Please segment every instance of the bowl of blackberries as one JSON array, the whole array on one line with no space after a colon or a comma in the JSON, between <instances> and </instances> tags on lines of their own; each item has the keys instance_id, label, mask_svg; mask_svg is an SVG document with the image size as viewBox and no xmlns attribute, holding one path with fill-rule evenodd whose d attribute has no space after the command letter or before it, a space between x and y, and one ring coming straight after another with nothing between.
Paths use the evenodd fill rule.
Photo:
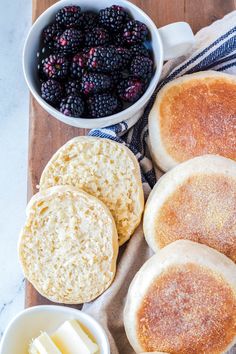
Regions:
<instances>
[{"instance_id":1,"label":"bowl of blackberries","mask_svg":"<svg viewBox=\"0 0 236 354\"><path fill-rule=\"evenodd\" d=\"M44 109L56 118L70 125L85 128L96 128L111 125L129 119L138 120L142 114L154 90L159 78L162 60L160 48L160 40L158 32L154 23L141 9L125 0L112 1L108 0L97 1L93 0L81 0L70 2L66 0L62 0L51 7L41 15L32 27L25 44L23 59L23 65L26 81L33 95Z\"/></svg>"}]
</instances>

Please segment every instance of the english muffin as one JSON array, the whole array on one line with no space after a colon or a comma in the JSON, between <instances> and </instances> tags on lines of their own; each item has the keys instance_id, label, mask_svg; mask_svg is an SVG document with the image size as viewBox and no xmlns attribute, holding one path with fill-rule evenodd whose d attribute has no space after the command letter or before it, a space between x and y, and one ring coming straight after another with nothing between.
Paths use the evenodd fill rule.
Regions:
<instances>
[{"instance_id":1,"label":"english muffin","mask_svg":"<svg viewBox=\"0 0 236 354\"><path fill-rule=\"evenodd\" d=\"M180 164L162 176L152 191L146 204L144 216L144 229L145 237L149 245L155 252L161 248L174 241L180 239L187 239L205 244L218 250L226 255L234 261L236 261L236 162L232 160L222 157L213 155L205 155L190 160Z\"/></svg>"},{"instance_id":2,"label":"english muffin","mask_svg":"<svg viewBox=\"0 0 236 354\"><path fill-rule=\"evenodd\" d=\"M43 172L40 181L40 189L41 191L56 185L70 185L83 190L103 201L110 210L115 220L118 232L120 246L129 239L140 222L144 205L144 198L139 165L134 155L128 148L121 144L107 139L96 138L92 137L78 137L69 141L57 151L48 163Z\"/></svg>"},{"instance_id":3,"label":"english muffin","mask_svg":"<svg viewBox=\"0 0 236 354\"><path fill-rule=\"evenodd\" d=\"M236 76L214 71L206 71L187 75L176 79L166 85L159 91L154 105L150 113L149 118L150 147L154 161L163 171L167 171L179 163L197 156L208 154L218 154L231 159L236 160Z\"/></svg>"},{"instance_id":4,"label":"english muffin","mask_svg":"<svg viewBox=\"0 0 236 354\"><path fill-rule=\"evenodd\" d=\"M179 240L165 247L152 257L143 265L134 278L130 286L124 311L124 321L126 333L130 342L136 353L161 351L173 354L221 354L232 348L236 341L236 265L224 255L207 246L186 240Z\"/></svg>"},{"instance_id":5,"label":"english muffin","mask_svg":"<svg viewBox=\"0 0 236 354\"><path fill-rule=\"evenodd\" d=\"M31 200L27 208L27 218L19 239L19 256L25 277L31 282L39 293L52 301L61 303L76 304L87 302L93 300L108 288L114 277L116 269L116 262L118 251L118 237L114 220L108 208L96 198L73 187L67 186L56 186L36 194Z\"/></svg>"}]
</instances>

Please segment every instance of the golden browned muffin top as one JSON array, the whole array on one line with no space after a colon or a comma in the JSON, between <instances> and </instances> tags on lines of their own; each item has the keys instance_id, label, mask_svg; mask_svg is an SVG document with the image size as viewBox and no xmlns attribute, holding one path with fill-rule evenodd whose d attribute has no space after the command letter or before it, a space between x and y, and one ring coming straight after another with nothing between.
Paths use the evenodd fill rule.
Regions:
<instances>
[{"instance_id":1,"label":"golden browned muffin top","mask_svg":"<svg viewBox=\"0 0 236 354\"><path fill-rule=\"evenodd\" d=\"M227 284L222 277L205 267L190 263L182 265L170 266L151 284L144 298L137 314L137 327L139 342L146 351L151 352L156 350L176 354L217 354L223 352L231 342L236 334L236 300L234 292Z\"/></svg>"},{"instance_id":2,"label":"golden browned muffin top","mask_svg":"<svg viewBox=\"0 0 236 354\"><path fill-rule=\"evenodd\" d=\"M190 177L183 182L167 199L163 204L158 213L155 220L155 235L157 242L161 248L174 241L180 239L187 239L205 244L225 254L234 261L236 261L236 180L229 176L223 175L217 174L197 174Z\"/></svg>"},{"instance_id":3,"label":"golden browned muffin top","mask_svg":"<svg viewBox=\"0 0 236 354\"><path fill-rule=\"evenodd\" d=\"M207 154L218 154L236 160L236 82L222 77L207 77L203 79L197 78L185 81L180 84L172 86L166 91L162 98L160 105L160 131L162 140L166 150L176 161L181 162L196 156Z\"/></svg>"}]
</instances>

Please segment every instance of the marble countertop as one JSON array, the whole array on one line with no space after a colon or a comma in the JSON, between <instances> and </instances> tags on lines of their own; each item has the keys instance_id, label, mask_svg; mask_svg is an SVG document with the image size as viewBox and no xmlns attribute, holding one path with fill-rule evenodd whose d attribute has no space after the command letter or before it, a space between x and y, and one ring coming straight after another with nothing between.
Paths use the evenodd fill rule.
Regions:
<instances>
[{"instance_id":1,"label":"marble countertop","mask_svg":"<svg viewBox=\"0 0 236 354\"><path fill-rule=\"evenodd\" d=\"M7 324L18 312L24 308L24 282L22 272L18 261L17 252L17 243L19 232L25 218L26 195L27 189L27 171L28 125L29 93L23 77L21 56L24 41L31 24L31 0L15 0L10 2L0 1L0 39L1 43L0 62L0 157L1 164L0 177L0 228L1 232L0 241L0 257L1 261L0 270L0 334L1 336Z\"/></svg>"}]
</instances>

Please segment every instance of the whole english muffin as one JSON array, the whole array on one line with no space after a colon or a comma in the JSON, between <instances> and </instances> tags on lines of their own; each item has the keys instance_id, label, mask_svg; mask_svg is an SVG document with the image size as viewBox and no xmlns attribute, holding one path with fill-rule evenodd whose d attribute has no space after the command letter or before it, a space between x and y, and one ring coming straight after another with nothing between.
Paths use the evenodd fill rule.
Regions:
<instances>
[{"instance_id":1,"label":"whole english muffin","mask_svg":"<svg viewBox=\"0 0 236 354\"><path fill-rule=\"evenodd\" d=\"M159 91L154 105L149 115L150 147L154 161L163 171L167 171L179 163L197 156L205 154L218 154L236 160L236 76L214 71L206 71L183 76L174 80L166 85Z\"/></svg>"},{"instance_id":2,"label":"whole english muffin","mask_svg":"<svg viewBox=\"0 0 236 354\"><path fill-rule=\"evenodd\" d=\"M179 240L165 247L147 261L141 268L134 278L130 286L124 311L124 321L126 333L132 346L136 353L162 351L177 354L222 354L234 346L236 339L236 265L227 257L210 247L186 240Z\"/></svg>"},{"instance_id":3,"label":"whole english muffin","mask_svg":"<svg viewBox=\"0 0 236 354\"><path fill-rule=\"evenodd\" d=\"M19 256L25 277L33 284L37 291L50 300L55 302L71 304L77 304L91 301L105 291L111 283L115 275L118 249L118 236L113 218L108 208L96 198L82 191L69 186L56 186L36 194L29 203L27 209L27 218L19 239Z\"/></svg>"},{"instance_id":4,"label":"whole english muffin","mask_svg":"<svg viewBox=\"0 0 236 354\"><path fill-rule=\"evenodd\" d=\"M56 185L70 185L83 190L103 201L110 210L116 223L120 246L128 240L140 222L144 205L144 199L139 165L134 155L128 148L121 144L107 139L96 138L92 137L77 137L69 141L56 152L46 166L42 174L40 181L40 189L41 191Z\"/></svg>"},{"instance_id":5,"label":"whole english muffin","mask_svg":"<svg viewBox=\"0 0 236 354\"><path fill-rule=\"evenodd\" d=\"M148 244L155 252L162 248L168 244L179 239L187 239L205 244L223 253L236 263L236 162L230 159L214 155L203 155L205 156L196 157L180 164L162 176L150 194L145 208L144 217L144 233Z\"/></svg>"}]
</instances>

